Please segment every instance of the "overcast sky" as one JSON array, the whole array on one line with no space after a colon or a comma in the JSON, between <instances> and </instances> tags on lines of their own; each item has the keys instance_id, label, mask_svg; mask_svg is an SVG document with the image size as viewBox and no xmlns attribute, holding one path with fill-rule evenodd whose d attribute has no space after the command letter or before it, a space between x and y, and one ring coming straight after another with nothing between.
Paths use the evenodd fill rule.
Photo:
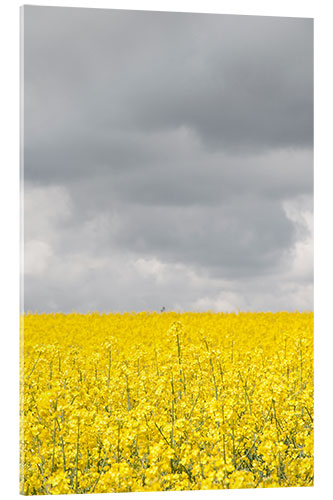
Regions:
<instances>
[{"instance_id":1,"label":"overcast sky","mask_svg":"<svg viewBox=\"0 0 333 500\"><path fill-rule=\"evenodd\" d=\"M41 312L160 310L163 306L168 310L265 311L313 309L313 21L309 19L44 7L24 7L24 309Z\"/></svg>"}]
</instances>

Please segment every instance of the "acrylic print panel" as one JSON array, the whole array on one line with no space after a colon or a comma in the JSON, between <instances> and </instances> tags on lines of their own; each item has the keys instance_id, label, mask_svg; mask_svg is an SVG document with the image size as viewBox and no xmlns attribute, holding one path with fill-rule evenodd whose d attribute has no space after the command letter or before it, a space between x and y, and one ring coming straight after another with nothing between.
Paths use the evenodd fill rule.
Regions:
<instances>
[{"instance_id":1,"label":"acrylic print panel","mask_svg":"<svg viewBox=\"0 0 333 500\"><path fill-rule=\"evenodd\" d=\"M24 224L24 294L21 343L21 492L26 495L288 487L313 485L313 19L24 6L22 10L24 118L23 170Z\"/></svg>"}]
</instances>

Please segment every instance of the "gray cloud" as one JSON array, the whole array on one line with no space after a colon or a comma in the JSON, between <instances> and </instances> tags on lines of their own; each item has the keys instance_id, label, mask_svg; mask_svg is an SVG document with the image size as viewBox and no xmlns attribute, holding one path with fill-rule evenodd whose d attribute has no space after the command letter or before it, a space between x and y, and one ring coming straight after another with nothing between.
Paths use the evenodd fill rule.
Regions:
<instances>
[{"instance_id":1,"label":"gray cloud","mask_svg":"<svg viewBox=\"0 0 333 500\"><path fill-rule=\"evenodd\" d=\"M129 129L152 130L178 127L184 125L194 129L206 144L231 149L261 148L312 145L312 75L313 71L312 20L303 19L146 12L98 11L94 9L34 8L26 8L25 43L26 79L38 84L28 87L29 99L39 101L38 109L32 106L26 109L27 132L40 137L39 127L48 118L48 130L66 136L69 129L83 139L88 131Z\"/></svg>"},{"instance_id":2,"label":"gray cloud","mask_svg":"<svg viewBox=\"0 0 333 500\"><path fill-rule=\"evenodd\" d=\"M307 19L38 7L24 7L24 100L25 242L25 309L66 310L159 308L161 302L171 308L312 308L312 233L308 222L312 212L313 165L313 22Z\"/></svg>"}]
</instances>

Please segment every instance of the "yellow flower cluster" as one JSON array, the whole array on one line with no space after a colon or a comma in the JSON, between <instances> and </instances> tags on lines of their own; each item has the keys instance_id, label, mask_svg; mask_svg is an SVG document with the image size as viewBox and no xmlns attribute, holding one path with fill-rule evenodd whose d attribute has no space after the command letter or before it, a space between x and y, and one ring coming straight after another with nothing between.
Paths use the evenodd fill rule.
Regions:
<instances>
[{"instance_id":1,"label":"yellow flower cluster","mask_svg":"<svg viewBox=\"0 0 333 500\"><path fill-rule=\"evenodd\" d=\"M313 485L313 313L147 313L118 314L27 314L22 317L21 492L26 495L79 493L304 486Z\"/></svg>"}]
</instances>

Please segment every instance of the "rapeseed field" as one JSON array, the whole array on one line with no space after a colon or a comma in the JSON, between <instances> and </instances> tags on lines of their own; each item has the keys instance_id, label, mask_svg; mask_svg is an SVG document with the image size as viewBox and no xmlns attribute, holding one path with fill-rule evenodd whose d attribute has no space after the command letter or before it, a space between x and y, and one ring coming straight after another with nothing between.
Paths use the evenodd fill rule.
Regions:
<instances>
[{"instance_id":1,"label":"rapeseed field","mask_svg":"<svg viewBox=\"0 0 333 500\"><path fill-rule=\"evenodd\" d=\"M143 312L120 314L26 314L22 316L21 407L21 492L26 495L206 489L313 486L313 313L149 313Z\"/></svg>"}]
</instances>

